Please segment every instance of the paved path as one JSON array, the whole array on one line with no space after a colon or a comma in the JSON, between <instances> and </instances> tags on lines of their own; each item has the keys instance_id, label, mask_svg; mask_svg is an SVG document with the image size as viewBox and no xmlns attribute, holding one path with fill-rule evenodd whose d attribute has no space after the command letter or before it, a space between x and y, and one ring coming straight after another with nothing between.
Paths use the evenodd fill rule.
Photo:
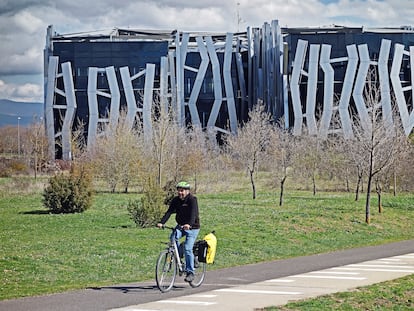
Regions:
<instances>
[{"instance_id":1,"label":"paved path","mask_svg":"<svg viewBox=\"0 0 414 311\"><path fill-rule=\"evenodd\" d=\"M188 311L196 309L206 311L253 310L270 306L280 306L292 301L338 292L350 290L354 288L414 274L414 253L389 257L321 270L274 279L238 286L232 286L196 294L183 296L177 298L165 299L148 303L113 309L110 311Z\"/></svg>"},{"instance_id":2,"label":"paved path","mask_svg":"<svg viewBox=\"0 0 414 311\"><path fill-rule=\"evenodd\" d=\"M195 310L252 310L260 307L285 304L288 300L294 300L347 290L357 287L400 277L414 273L414 239L380 246L359 248L317 255L294 258L212 271L208 271L205 282L200 288L194 289L183 282L178 282L176 287L169 293L163 294L156 288L154 281L88 289L51 295L10 300L0 302L0 311L45 311L49 310L70 311L118 311Z\"/></svg>"}]
</instances>

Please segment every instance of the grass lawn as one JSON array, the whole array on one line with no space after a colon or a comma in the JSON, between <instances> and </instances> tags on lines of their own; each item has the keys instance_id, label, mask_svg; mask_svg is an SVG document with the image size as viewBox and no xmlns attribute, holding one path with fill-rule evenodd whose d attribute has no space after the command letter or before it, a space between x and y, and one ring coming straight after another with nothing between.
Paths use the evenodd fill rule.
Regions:
<instances>
[{"instance_id":1,"label":"grass lawn","mask_svg":"<svg viewBox=\"0 0 414 311\"><path fill-rule=\"evenodd\" d=\"M155 261L169 232L154 228L138 229L129 217L126 207L128 201L137 198L138 194L119 194L99 193L95 196L92 208L81 214L58 215L48 214L41 204L42 195L38 192L34 194L0 194L0 300L4 299L60 292L68 290L153 279ZM370 225L365 224L364 199L355 203L353 194L333 192L319 193L315 196L305 191L287 191L283 208L278 206L278 194L270 191L259 192L256 200L252 200L250 191L234 191L226 193L198 193L202 225L201 236L215 229L218 240L218 251L215 264L209 267L214 269L251 263L384 243L414 238L414 194L385 195L383 199L384 212L380 215L376 210L374 198L372 201L372 221Z\"/></svg>"},{"instance_id":2,"label":"grass lawn","mask_svg":"<svg viewBox=\"0 0 414 311\"><path fill-rule=\"evenodd\" d=\"M279 307L270 307L263 309L267 311L300 311L298 310L307 311L334 310L347 311L372 310L391 310L406 311L414 309L414 275L410 275L402 278L355 289L353 291L337 293L316 298L295 302Z\"/></svg>"}]
</instances>

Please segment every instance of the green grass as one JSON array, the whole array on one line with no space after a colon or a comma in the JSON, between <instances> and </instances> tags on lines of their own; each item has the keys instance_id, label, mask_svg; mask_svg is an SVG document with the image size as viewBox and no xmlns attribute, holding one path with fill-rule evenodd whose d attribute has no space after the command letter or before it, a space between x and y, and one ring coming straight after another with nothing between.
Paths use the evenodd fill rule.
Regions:
<instances>
[{"instance_id":1,"label":"green grass","mask_svg":"<svg viewBox=\"0 0 414 311\"><path fill-rule=\"evenodd\" d=\"M154 228L138 229L128 215L126 208L128 200L137 198L138 194L119 194L99 193L95 196L92 208L81 214L58 215L48 214L41 204L41 194L0 194L0 299L4 299L60 292L68 290L153 279L155 261L168 236L168 232ZM278 194L270 191L259 192L256 200L251 199L249 190L241 192L217 193L198 193L202 225L201 236L215 229L218 240L218 250L215 262L209 269L216 269L238 265L325 252L355 247L380 244L414 238L414 194L401 194L397 197L384 195L384 213L378 214L373 200L371 225L365 224L364 200L355 203L353 194L326 192L314 196L308 191L290 191L286 194L284 207L278 207Z\"/></svg>"},{"instance_id":2,"label":"green grass","mask_svg":"<svg viewBox=\"0 0 414 311\"><path fill-rule=\"evenodd\" d=\"M358 288L352 291L337 293L316 298L290 303L280 307L273 307L263 308L267 311L283 311L304 310L309 311L332 310L349 311L370 310L374 311L385 310L395 310L401 311L414 309L414 275L410 275L405 277L398 279Z\"/></svg>"}]
</instances>

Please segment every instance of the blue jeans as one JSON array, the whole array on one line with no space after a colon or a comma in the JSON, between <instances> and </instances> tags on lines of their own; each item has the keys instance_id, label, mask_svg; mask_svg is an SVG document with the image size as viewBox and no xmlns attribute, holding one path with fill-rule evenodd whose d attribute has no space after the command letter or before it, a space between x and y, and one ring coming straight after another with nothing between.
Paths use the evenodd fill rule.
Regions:
<instances>
[{"instance_id":1,"label":"blue jeans","mask_svg":"<svg viewBox=\"0 0 414 311\"><path fill-rule=\"evenodd\" d=\"M178 249L179 247L179 241L184 235L186 238L184 244L184 251L186 268L186 272L189 273L194 273L194 258L193 247L199 233L200 229L183 230L178 225L176 229L173 233L174 236L170 238L174 238L177 244Z\"/></svg>"}]
</instances>

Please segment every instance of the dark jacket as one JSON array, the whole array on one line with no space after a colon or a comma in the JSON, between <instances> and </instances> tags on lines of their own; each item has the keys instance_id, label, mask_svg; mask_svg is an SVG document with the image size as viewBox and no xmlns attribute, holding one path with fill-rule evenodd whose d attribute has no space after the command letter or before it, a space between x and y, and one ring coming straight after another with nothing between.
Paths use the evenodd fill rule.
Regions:
<instances>
[{"instance_id":1,"label":"dark jacket","mask_svg":"<svg viewBox=\"0 0 414 311\"><path fill-rule=\"evenodd\" d=\"M165 224L168 220L171 215L175 213L176 215L176 221L178 225L189 224L192 229L199 229L200 227L199 212L198 207L197 198L190 193L182 201L178 196L174 197L169 206L169 208L159 223Z\"/></svg>"}]
</instances>

